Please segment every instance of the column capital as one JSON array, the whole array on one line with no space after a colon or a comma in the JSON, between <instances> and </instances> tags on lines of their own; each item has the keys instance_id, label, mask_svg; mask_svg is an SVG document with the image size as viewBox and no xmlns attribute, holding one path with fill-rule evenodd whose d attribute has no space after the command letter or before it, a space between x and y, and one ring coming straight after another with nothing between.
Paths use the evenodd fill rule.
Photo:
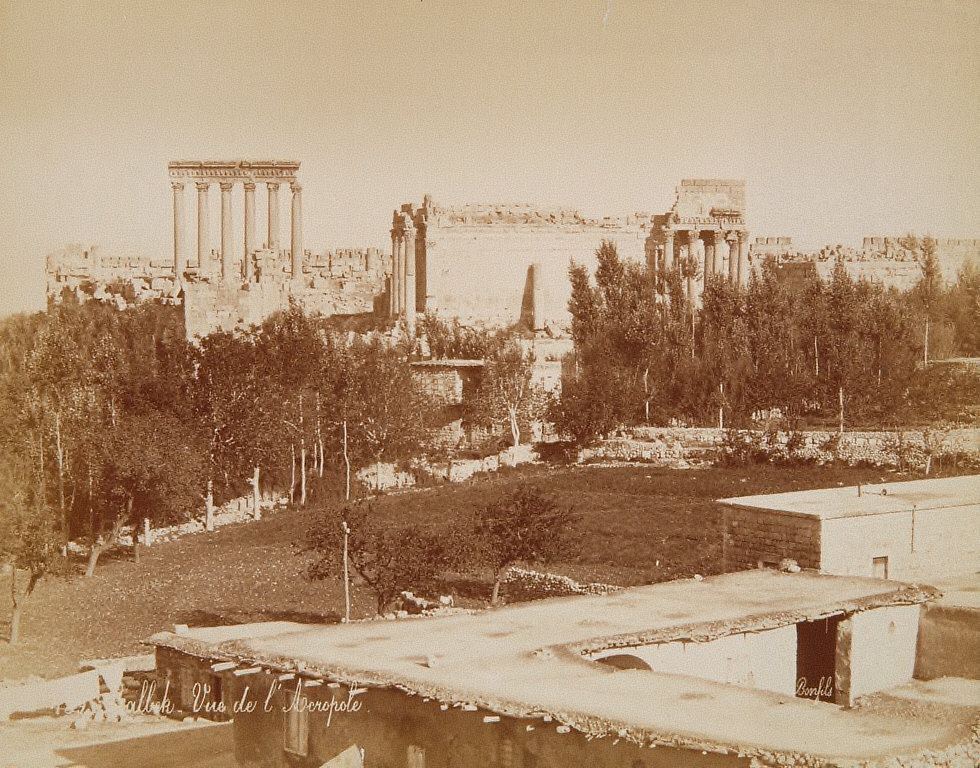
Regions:
<instances>
[{"instance_id":1,"label":"column capital","mask_svg":"<svg viewBox=\"0 0 980 768\"><path fill-rule=\"evenodd\" d=\"M172 181L171 186L174 191L183 191L185 186L183 182L176 181Z\"/></svg>"},{"instance_id":2,"label":"column capital","mask_svg":"<svg viewBox=\"0 0 980 768\"><path fill-rule=\"evenodd\" d=\"M298 182L294 181L290 183L290 189L294 194L298 193L302 191L302 186Z\"/></svg>"},{"instance_id":3,"label":"column capital","mask_svg":"<svg viewBox=\"0 0 980 768\"><path fill-rule=\"evenodd\" d=\"M234 182L227 181L219 182L219 187L222 192L231 191L234 185Z\"/></svg>"},{"instance_id":4,"label":"column capital","mask_svg":"<svg viewBox=\"0 0 980 768\"><path fill-rule=\"evenodd\" d=\"M206 181L196 181L195 184L196 188L200 191L207 191L210 186L210 182Z\"/></svg>"},{"instance_id":5,"label":"column capital","mask_svg":"<svg viewBox=\"0 0 980 768\"><path fill-rule=\"evenodd\" d=\"M243 182L243 186L244 190L249 191L255 191L256 187L256 183L254 181L250 181L246 180L248 181Z\"/></svg>"},{"instance_id":6,"label":"column capital","mask_svg":"<svg viewBox=\"0 0 980 768\"><path fill-rule=\"evenodd\" d=\"M696 229L688 230L688 237L690 242L693 242L699 239L701 234L700 230Z\"/></svg>"},{"instance_id":7,"label":"column capital","mask_svg":"<svg viewBox=\"0 0 980 768\"><path fill-rule=\"evenodd\" d=\"M280 181L270 181L272 180L266 182L267 188L271 190L278 190L280 186Z\"/></svg>"},{"instance_id":8,"label":"column capital","mask_svg":"<svg viewBox=\"0 0 980 768\"><path fill-rule=\"evenodd\" d=\"M747 242L749 235L748 231L744 230L738 230L737 233L738 242L743 243Z\"/></svg>"}]
</instances>

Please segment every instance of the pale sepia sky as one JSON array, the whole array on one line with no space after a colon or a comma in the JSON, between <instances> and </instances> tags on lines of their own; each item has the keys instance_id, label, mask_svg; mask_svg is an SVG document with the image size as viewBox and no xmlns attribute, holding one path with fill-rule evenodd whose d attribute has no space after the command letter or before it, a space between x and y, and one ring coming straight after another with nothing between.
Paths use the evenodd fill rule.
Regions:
<instances>
[{"instance_id":1,"label":"pale sepia sky","mask_svg":"<svg viewBox=\"0 0 980 768\"><path fill-rule=\"evenodd\" d=\"M43 304L43 255L71 241L167 257L172 253L171 196L165 165L172 159L282 158L302 161L306 248L386 246L392 208L430 193L441 203L524 201L571 205L594 215L667 210L681 177L734 177L748 180L749 225L753 235L789 235L806 244L858 243L862 235L928 231L939 236L980 237L980 2L897 0L473 0L191 0L76 0L0 0L0 314ZM219 209L216 189L210 200L213 226Z\"/></svg>"}]
</instances>

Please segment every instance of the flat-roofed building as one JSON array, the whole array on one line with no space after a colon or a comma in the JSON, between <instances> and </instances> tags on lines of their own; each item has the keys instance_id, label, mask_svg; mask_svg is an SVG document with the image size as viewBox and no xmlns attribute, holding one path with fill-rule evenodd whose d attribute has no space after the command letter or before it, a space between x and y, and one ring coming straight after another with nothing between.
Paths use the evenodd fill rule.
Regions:
<instances>
[{"instance_id":1,"label":"flat-roofed building","mask_svg":"<svg viewBox=\"0 0 980 768\"><path fill-rule=\"evenodd\" d=\"M866 576L913 581L927 581L980 570L980 475L812 490L722 499L724 510L724 559L726 571L778 565L782 559L794 559L801 566L830 574Z\"/></svg>"},{"instance_id":2,"label":"flat-roofed building","mask_svg":"<svg viewBox=\"0 0 980 768\"><path fill-rule=\"evenodd\" d=\"M318 626L283 624L204 629L154 635L162 688L169 679L180 709L192 710L194 682L219 690L229 709L240 703L235 718L236 755L249 766L312 765L362 765L394 766L481 766L553 768L580 765L632 768L780 764L876 764L882 757L942 749L968 737L974 711L918 721L908 714L914 705L849 708L855 697L912 683L920 604L937 596L935 590L874 579L755 570L701 579L688 579L595 595L548 599L470 614ZM912 695L929 698L929 689L916 689Z\"/></svg>"}]
</instances>

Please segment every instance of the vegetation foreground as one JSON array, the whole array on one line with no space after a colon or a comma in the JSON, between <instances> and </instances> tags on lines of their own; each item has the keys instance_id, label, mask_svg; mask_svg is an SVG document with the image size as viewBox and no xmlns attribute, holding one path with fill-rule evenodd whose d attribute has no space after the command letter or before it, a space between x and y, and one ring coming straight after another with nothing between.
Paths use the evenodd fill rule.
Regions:
<instances>
[{"instance_id":1,"label":"vegetation foreground","mask_svg":"<svg viewBox=\"0 0 980 768\"><path fill-rule=\"evenodd\" d=\"M308 530L322 519L322 510L291 508L259 520L144 548L139 565L131 561L129 553L107 558L105 566L88 579L43 578L24 607L19 645L0 644L0 679L16 680L35 675L50 677L73 673L81 660L143 652L139 640L177 624L210 625L279 620L306 622L336 621L345 609L341 575L311 581L306 572L313 556L305 550ZM673 470L650 467L529 467L455 486L443 486L383 496L371 502L372 517L393 526L414 524L438 531L486 502L489 495L531 483L577 513L580 545L567 561L543 564L548 571L587 581L632 585L721 572L720 507L713 501L721 497L910 478L897 472L870 468L759 466ZM489 570L480 578L446 576L444 588L456 594L458 605L487 605L494 576ZM373 616L377 605L372 591L357 581L352 589L353 618ZM0 593L9 595L9 573L0 577Z\"/></svg>"}]
</instances>

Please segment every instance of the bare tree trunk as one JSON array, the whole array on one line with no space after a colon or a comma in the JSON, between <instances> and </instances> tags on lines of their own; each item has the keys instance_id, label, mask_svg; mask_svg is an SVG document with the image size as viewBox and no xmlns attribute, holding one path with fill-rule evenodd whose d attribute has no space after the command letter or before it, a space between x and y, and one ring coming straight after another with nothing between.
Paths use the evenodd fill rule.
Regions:
<instances>
[{"instance_id":1,"label":"bare tree trunk","mask_svg":"<svg viewBox=\"0 0 980 768\"><path fill-rule=\"evenodd\" d=\"M257 465L254 469L252 481L253 489L253 508L252 513L255 520L261 519L260 500L260 469Z\"/></svg>"},{"instance_id":2,"label":"bare tree trunk","mask_svg":"<svg viewBox=\"0 0 980 768\"><path fill-rule=\"evenodd\" d=\"M289 498L291 504L294 502L295 496L296 476L295 467L295 444L291 443L291 468Z\"/></svg>"},{"instance_id":3,"label":"bare tree trunk","mask_svg":"<svg viewBox=\"0 0 980 768\"><path fill-rule=\"evenodd\" d=\"M930 329L930 319L927 312L925 323L924 344L924 367L928 367L929 361L929 351Z\"/></svg>"},{"instance_id":4,"label":"bare tree trunk","mask_svg":"<svg viewBox=\"0 0 980 768\"><path fill-rule=\"evenodd\" d=\"M316 434L318 454L316 467L317 467L318 476L322 479L324 471L324 442L321 424L320 409L320 394L318 390L316 394L316 407L317 413Z\"/></svg>"},{"instance_id":5,"label":"bare tree trunk","mask_svg":"<svg viewBox=\"0 0 980 768\"><path fill-rule=\"evenodd\" d=\"M126 515L119 515L113 525L113 527L106 537L93 542L90 552L87 567L84 575L87 579L93 575L100 555L110 546L118 540L120 534L126 518Z\"/></svg>"},{"instance_id":6,"label":"bare tree trunk","mask_svg":"<svg viewBox=\"0 0 980 768\"><path fill-rule=\"evenodd\" d=\"M816 335L814 337L814 353L815 373L815 377L819 379L819 354L818 339Z\"/></svg>"},{"instance_id":7,"label":"bare tree trunk","mask_svg":"<svg viewBox=\"0 0 980 768\"><path fill-rule=\"evenodd\" d=\"M520 431L517 416L517 411L515 406L508 406L508 410L510 425L512 436L512 443L515 448L520 444Z\"/></svg>"},{"instance_id":8,"label":"bare tree trunk","mask_svg":"<svg viewBox=\"0 0 980 768\"><path fill-rule=\"evenodd\" d=\"M645 397L644 399L645 423L649 426L650 411L650 407L648 383L648 379L649 367L644 369L643 376L644 393Z\"/></svg>"},{"instance_id":9,"label":"bare tree trunk","mask_svg":"<svg viewBox=\"0 0 980 768\"><path fill-rule=\"evenodd\" d=\"M844 388L840 387L838 392L839 398L839 433L842 434L844 433Z\"/></svg>"},{"instance_id":10,"label":"bare tree trunk","mask_svg":"<svg viewBox=\"0 0 980 768\"><path fill-rule=\"evenodd\" d=\"M67 515L65 501L64 470L64 453L61 439L60 420L60 412L55 411L55 425L56 453L58 464L58 482L59 500L60 520L63 543L67 543L68 535Z\"/></svg>"},{"instance_id":11,"label":"bare tree trunk","mask_svg":"<svg viewBox=\"0 0 980 768\"><path fill-rule=\"evenodd\" d=\"M348 450L348 435L347 422L345 418L343 422L343 454L345 465L345 500L350 501L351 483L351 468Z\"/></svg>"},{"instance_id":12,"label":"bare tree trunk","mask_svg":"<svg viewBox=\"0 0 980 768\"><path fill-rule=\"evenodd\" d=\"M207 482L205 520L205 530L209 532L214 531L214 513L213 490L213 481L209 478Z\"/></svg>"},{"instance_id":13,"label":"bare tree trunk","mask_svg":"<svg viewBox=\"0 0 980 768\"><path fill-rule=\"evenodd\" d=\"M303 445L300 452L300 502L301 506L305 506L307 498L307 481L306 472L307 448Z\"/></svg>"},{"instance_id":14,"label":"bare tree trunk","mask_svg":"<svg viewBox=\"0 0 980 768\"><path fill-rule=\"evenodd\" d=\"M491 605L494 606L498 605L500 601L500 590L503 578L506 572L506 567L497 571L495 574L491 597Z\"/></svg>"},{"instance_id":15,"label":"bare tree trunk","mask_svg":"<svg viewBox=\"0 0 980 768\"><path fill-rule=\"evenodd\" d=\"M19 643L21 608L17 593L17 570L15 558L10 558L10 581L11 613L9 637L9 644L14 645Z\"/></svg>"}]
</instances>

